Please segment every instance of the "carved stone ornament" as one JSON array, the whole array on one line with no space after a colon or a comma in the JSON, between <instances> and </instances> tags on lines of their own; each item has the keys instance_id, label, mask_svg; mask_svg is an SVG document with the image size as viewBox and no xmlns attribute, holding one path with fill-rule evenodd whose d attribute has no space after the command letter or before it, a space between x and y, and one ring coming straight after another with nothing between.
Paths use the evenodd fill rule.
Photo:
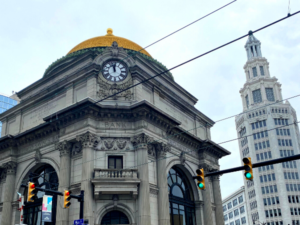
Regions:
<instances>
[{"instance_id":1,"label":"carved stone ornament","mask_svg":"<svg viewBox=\"0 0 300 225\"><path fill-rule=\"evenodd\" d=\"M60 151L60 156L70 155L71 147L72 149L72 144L69 142L65 140L65 141L60 142L56 144L56 149Z\"/></svg>"},{"instance_id":2,"label":"carved stone ornament","mask_svg":"<svg viewBox=\"0 0 300 225\"><path fill-rule=\"evenodd\" d=\"M180 162L183 166L185 164L186 158L186 154L183 152L181 152L180 157Z\"/></svg>"},{"instance_id":3,"label":"carved stone ornament","mask_svg":"<svg viewBox=\"0 0 300 225\"><path fill-rule=\"evenodd\" d=\"M99 90L97 93L98 98L103 99L101 98L105 98L111 95L113 95L123 90L128 88L128 87L132 86L132 79L128 80L127 82L121 83L116 83L110 84L106 82L101 78L102 74L100 73L98 77L98 81L100 89ZM116 95L112 97L112 99L117 100L132 100L133 98L133 94L132 89L129 89Z\"/></svg>"},{"instance_id":4,"label":"carved stone ornament","mask_svg":"<svg viewBox=\"0 0 300 225\"><path fill-rule=\"evenodd\" d=\"M122 150L126 149L129 150L129 147L125 148L126 147L129 140L127 140L124 138L103 138L102 141L102 145L101 149L102 151L115 150Z\"/></svg>"},{"instance_id":5,"label":"carved stone ornament","mask_svg":"<svg viewBox=\"0 0 300 225\"><path fill-rule=\"evenodd\" d=\"M156 149L154 144L149 144L147 145L148 153L148 154L154 157L156 157Z\"/></svg>"},{"instance_id":6,"label":"carved stone ornament","mask_svg":"<svg viewBox=\"0 0 300 225\"><path fill-rule=\"evenodd\" d=\"M6 170L6 174L8 175L10 174L14 174L16 173L17 163L12 161L10 162L6 162L8 163L3 164L3 166Z\"/></svg>"},{"instance_id":7,"label":"carved stone ornament","mask_svg":"<svg viewBox=\"0 0 300 225\"><path fill-rule=\"evenodd\" d=\"M72 151L72 156L74 156L80 154L82 151L82 146L80 142L77 142L73 144Z\"/></svg>"},{"instance_id":8,"label":"carved stone ornament","mask_svg":"<svg viewBox=\"0 0 300 225\"><path fill-rule=\"evenodd\" d=\"M212 172L216 170L210 165L206 164L201 164L200 163L199 168L203 168L205 173Z\"/></svg>"},{"instance_id":9,"label":"carved stone ornament","mask_svg":"<svg viewBox=\"0 0 300 225\"><path fill-rule=\"evenodd\" d=\"M0 182L5 181L6 177L7 174L5 169L0 169Z\"/></svg>"},{"instance_id":10,"label":"carved stone ornament","mask_svg":"<svg viewBox=\"0 0 300 225\"><path fill-rule=\"evenodd\" d=\"M114 57L118 56L119 53L118 44L115 40L112 44L111 52L111 56L115 56Z\"/></svg>"},{"instance_id":11,"label":"carved stone ornament","mask_svg":"<svg viewBox=\"0 0 300 225\"><path fill-rule=\"evenodd\" d=\"M131 138L131 141L134 146L135 147L139 147L136 145L141 145L141 148L143 144L144 145L148 145L146 144L151 143L153 142L153 138L143 133L141 134L140 134ZM143 146L144 147L146 146Z\"/></svg>"},{"instance_id":12,"label":"carved stone ornament","mask_svg":"<svg viewBox=\"0 0 300 225\"><path fill-rule=\"evenodd\" d=\"M159 143L158 145L157 143L157 150L160 155L161 156L165 156L167 152L170 152L171 151L171 147L170 144Z\"/></svg>"},{"instance_id":13,"label":"carved stone ornament","mask_svg":"<svg viewBox=\"0 0 300 225\"><path fill-rule=\"evenodd\" d=\"M103 142L105 146L108 150L111 150L113 148L115 141L115 139L111 138L109 139L103 140Z\"/></svg>"},{"instance_id":14,"label":"carved stone ornament","mask_svg":"<svg viewBox=\"0 0 300 225\"><path fill-rule=\"evenodd\" d=\"M93 134L89 131L85 133L76 137L76 140L81 143L82 147L88 147L96 149L95 148L97 147L101 140L97 135Z\"/></svg>"},{"instance_id":15,"label":"carved stone ornament","mask_svg":"<svg viewBox=\"0 0 300 225\"><path fill-rule=\"evenodd\" d=\"M35 161L38 163L41 161L42 155L39 149L37 149L35 155Z\"/></svg>"}]
</instances>

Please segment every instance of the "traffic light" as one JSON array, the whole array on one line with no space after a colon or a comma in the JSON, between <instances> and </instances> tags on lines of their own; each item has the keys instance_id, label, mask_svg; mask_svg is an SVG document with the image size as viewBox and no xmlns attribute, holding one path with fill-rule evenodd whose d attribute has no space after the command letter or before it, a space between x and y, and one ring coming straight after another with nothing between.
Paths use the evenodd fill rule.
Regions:
<instances>
[{"instance_id":1,"label":"traffic light","mask_svg":"<svg viewBox=\"0 0 300 225\"><path fill-rule=\"evenodd\" d=\"M253 180L253 172L252 168L251 157L246 157L248 158L243 158L244 166L245 170L245 174L244 174L247 180Z\"/></svg>"},{"instance_id":2,"label":"traffic light","mask_svg":"<svg viewBox=\"0 0 300 225\"><path fill-rule=\"evenodd\" d=\"M35 188L35 184L32 182L28 182L28 189L27 202L34 202L34 198L37 192L37 190Z\"/></svg>"},{"instance_id":3,"label":"traffic light","mask_svg":"<svg viewBox=\"0 0 300 225\"><path fill-rule=\"evenodd\" d=\"M204 173L204 169L202 168L203 169L198 169L196 170L197 176L197 183L198 181L197 185L199 189L204 190L205 188L205 184Z\"/></svg>"},{"instance_id":4,"label":"traffic light","mask_svg":"<svg viewBox=\"0 0 300 225\"><path fill-rule=\"evenodd\" d=\"M71 201L71 197L70 194L71 196L71 191L65 190L64 193L64 208L69 208L69 207L71 204L70 199Z\"/></svg>"}]
</instances>

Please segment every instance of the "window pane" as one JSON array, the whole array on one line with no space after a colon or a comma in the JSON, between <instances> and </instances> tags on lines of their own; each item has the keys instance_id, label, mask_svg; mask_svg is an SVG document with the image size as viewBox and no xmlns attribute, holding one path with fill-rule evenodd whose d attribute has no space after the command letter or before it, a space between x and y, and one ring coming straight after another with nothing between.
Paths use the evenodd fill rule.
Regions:
<instances>
[{"instance_id":1,"label":"window pane","mask_svg":"<svg viewBox=\"0 0 300 225\"><path fill-rule=\"evenodd\" d=\"M257 75L257 71L256 67L254 67L252 68L253 76L254 77L258 76Z\"/></svg>"},{"instance_id":2,"label":"window pane","mask_svg":"<svg viewBox=\"0 0 300 225\"><path fill-rule=\"evenodd\" d=\"M255 103L259 103L262 102L261 92L260 89L259 89L252 91L254 104Z\"/></svg>"},{"instance_id":3,"label":"window pane","mask_svg":"<svg viewBox=\"0 0 300 225\"><path fill-rule=\"evenodd\" d=\"M275 101L273 90L273 88L267 88L265 89L266 91L266 96L268 101Z\"/></svg>"},{"instance_id":4,"label":"window pane","mask_svg":"<svg viewBox=\"0 0 300 225\"><path fill-rule=\"evenodd\" d=\"M264 70L263 66L260 66L260 72L263 77L264 75Z\"/></svg>"},{"instance_id":5,"label":"window pane","mask_svg":"<svg viewBox=\"0 0 300 225\"><path fill-rule=\"evenodd\" d=\"M182 198L183 198L183 194L181 188L180 190L179 186L175 185L172 190L172 195Z\"/></svg>"},{"instance_id":6,"label":"window pane","mask_svg":"<svg viewBox=\"0 0 300 225\"><path fill-rule=\"evenodd\" d=\"M114 158L109 158L109 163L108 168L110 169L114 169L115 167L115 163Z\"/></svg>"},{"instance_id":7,"label":"window pane","mask_svg":"<svg viewBox=\"0 0 300 225\"><path fill-rule=\"evenodd\" d=\"M116 161L116 169L122 169L122 158L117 158Z\"/></svg>"}]
</instances>

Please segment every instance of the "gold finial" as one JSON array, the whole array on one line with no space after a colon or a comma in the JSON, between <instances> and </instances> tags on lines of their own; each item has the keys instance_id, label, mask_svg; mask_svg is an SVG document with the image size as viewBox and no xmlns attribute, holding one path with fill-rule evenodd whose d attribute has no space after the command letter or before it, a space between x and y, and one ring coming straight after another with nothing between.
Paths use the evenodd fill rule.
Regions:
<instances>
[{"instance_id":1,"label":"gold finial","mask_svg":"<svg viewBox=\"0 0 300 225\"><path fill-rule=\"evenodd\" d=\"M113 29L109 28L107 30L107 35L105 36L109 36L113 35Z\"/></svg>"}]
</instances>

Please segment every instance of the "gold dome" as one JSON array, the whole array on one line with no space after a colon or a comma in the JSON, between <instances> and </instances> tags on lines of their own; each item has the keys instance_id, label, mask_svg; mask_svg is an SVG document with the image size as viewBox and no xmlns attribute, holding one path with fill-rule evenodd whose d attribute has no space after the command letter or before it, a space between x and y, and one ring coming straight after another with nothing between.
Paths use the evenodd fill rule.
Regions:
<instances>
[{"instance_id":1,"label":"gold dome","mask_svg":"<svg viewBox=\"0 0 300 225\"><path fill-rule=\"evenodd\" d=\"M101 47L109 47L113 45L111 44L115 41L117 42L119 47L123 47L124 49L128 49L136 51L139 51L144 54L151 57L151 56L146 50L142 50L141 51L142 47L135 43L127 39L113 35L113 30L110 28L107 29L107 34L104 36L95 37L87 40L79 44L69 51L68 54L84 49L90 48Z\"/></svg>"}]
</instances>

